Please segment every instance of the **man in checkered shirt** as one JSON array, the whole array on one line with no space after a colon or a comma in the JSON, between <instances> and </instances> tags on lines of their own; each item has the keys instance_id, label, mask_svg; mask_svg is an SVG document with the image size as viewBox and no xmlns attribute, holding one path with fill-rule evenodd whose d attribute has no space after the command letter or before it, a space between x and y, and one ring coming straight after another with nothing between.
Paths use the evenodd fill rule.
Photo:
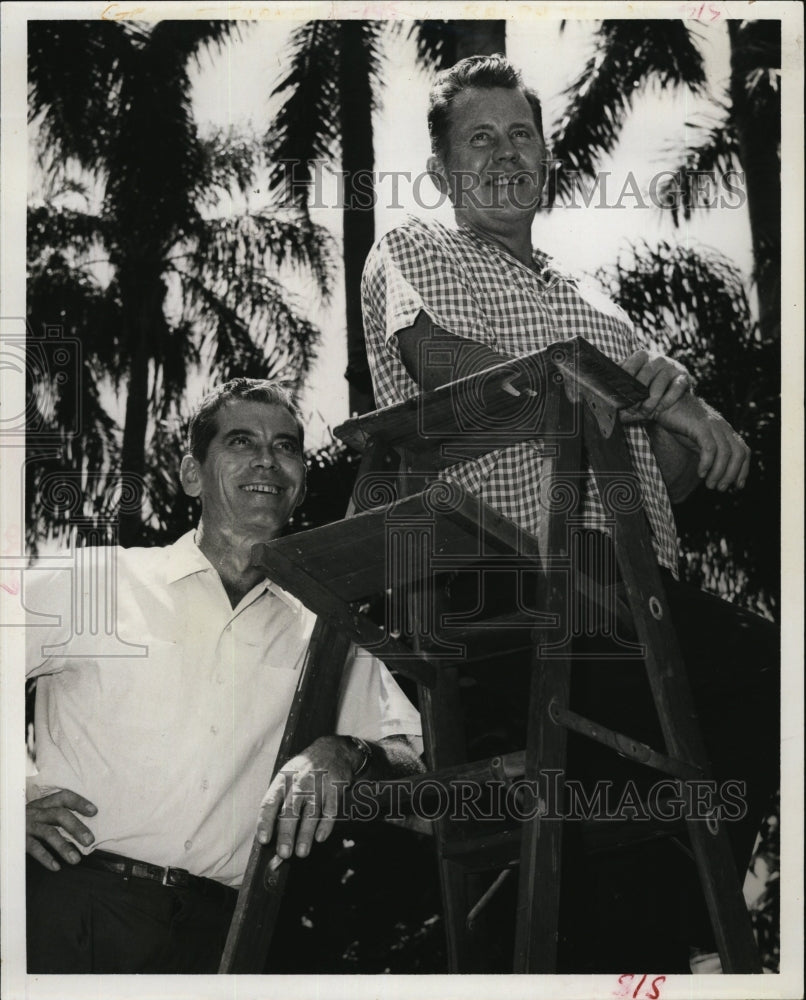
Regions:
<instances>
[{"instance_id":1,"label":"man in checkered shirt","mask_svg":"<svg viewBox=\"0 0 806 1000\"><path fill-rule=\"evenodd\" d=\"M659 562L676 574L677 552L676 533L669 497L679 501L703 478L709 488L743 487L749 469L749 450L720 415L691 393L691 381L681 364L641 349L627 317L610 302L563 276L542 251L532 249L531 228L545 178L546 147L543 140L538 97L524 88L515 70L501 57L472 57L445 73L432 92L429 120L433 151L428 166L432 177L454 206L457 229L411 217L385 235L371 251L364 272L362 290L368 356L377 403L386 406L516 356L534 353L558 341L581 335L649 387L651 394L626 430ZM535 535L540 517L539 487L542 465L538 443L524 442L452 468L447 475ZM603 527L604 512L591 477L585 492L583 512L590 527ZM427 357L439 357L439 367L427 364ZM446 350L454 360L453 366L445 363Z\"/></svg>"},{"instance_id":2,"label":"man in checkered shirt","mask_svg":"<svg viewBox=\"0 0 806 1000\"><path fill-rule=\"evenodd\" d=\"M640 408L622 416L658 561L663 568L674 619L688 627L680 637L697 699L698 685L718 692L715 714L702 709L715 771L726 761L727 775L744 775L757 765L756 813L736 854L748 859L759 811L776 780L777 736L774 723L766 731L763 753L755 746L745 771L735 734L759 729L764 713L777 721L776 640L766 623L714 598L677 584L677 540L671 503L684 499L699 482L719 491L743 487L749 470L749 449L723 418L694 394L688 372L675 362L642 349L626 316L613 304L562 275L544 253L532 247L531 230L547 171L539 100L504 57L475 56L440 74L432 91L428 119L433 152L427 165L432 179L454 208L456 227L410 217L385 235L373 248L365 265L362 288L366 340L377 405L383 407L577 335L585 338L649 388L649 397ZM456 465L443 473L532 533L539 534L541 461L540 444L527 441ZM636 710L635 671L628 677L610 663L609 673L599 672L601 701L617 700L626 714L622 730L635 734L635 720L655 715L651 704ZM601 539L606 515L591 476L581 498L585 524ZM671 970L670 949L657 953L645 947L646 965ZM622 936L607 940L605 961L617 963ZM663 925L660 936L671 941L675 930ZM626 966L636 954L628 948L622 956ZM685 957L674 968L687 972ZM768 672L759 688L758 674Z\"/></svg>"}]
</instances>

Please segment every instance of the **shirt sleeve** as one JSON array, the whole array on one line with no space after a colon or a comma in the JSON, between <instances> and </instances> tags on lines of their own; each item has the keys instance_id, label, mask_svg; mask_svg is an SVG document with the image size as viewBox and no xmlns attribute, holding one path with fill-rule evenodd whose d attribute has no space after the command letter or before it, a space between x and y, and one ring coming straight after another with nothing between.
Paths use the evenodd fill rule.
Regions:
<instances>
[{"instance_id":1,"label":"shirt sleeve","mask_svg":"<svg viewBox=\"0 0 806 1000\"><path fill-rule=\"evenodd\" d=\"M404 735L412 737L417 753L421 754L423 749L421 720L418 712L405 695L383 663L365 650L352 646L347 660L340 696L336 732L342 735L351 735L374 741L393 735Z\"/></svg>"},{"instance_id":2,"label":"shirt sleeve","mask_svg":"<svg viewBox=\"0 0 806 1000\"><path fill-rule=\"evenodd\" d=\"M488 325L466 274L457 259L431 235L412 226L402 226L389 232L374 249L364 274L364 296L382 328L385 342L401 330L411 327L421 309L439 326L454 335L486 342L490 340Z\"/></svg>"},{"instance_id":3,"label":"shirt sleeve","mask_svg":"<svg viewBox=\"0 0 806 1000\"><path fill-rule=\"evenodd\" d=\"M25 641L26 659L26 677L30 678L57 672L63 668L63 659L53 655L59 644L67 642L72 634L72 568L39 570L34 567L23 573L24 603L26 614Z\"/></svg>"},{"instance_id":4,"label":"shirt sleeve","mask_svg":"<svg viewBox=\"0 0 806 1000\"><path fill-rule=\"evenodd\" d=\"M584 276L573 283L578 296L589 305L610 320L613 330L613 335L622 339L625 351L624 358L647 346L642 337L638 332L626 311L604 293L602 289L588 277Z\"/></svg>"}]
</instances>

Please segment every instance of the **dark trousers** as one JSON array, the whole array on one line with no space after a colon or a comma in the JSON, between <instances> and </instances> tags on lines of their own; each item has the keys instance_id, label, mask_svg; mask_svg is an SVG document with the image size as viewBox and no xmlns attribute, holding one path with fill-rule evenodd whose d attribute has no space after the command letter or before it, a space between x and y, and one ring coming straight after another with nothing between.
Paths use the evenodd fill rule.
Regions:
<instances>
[{"instance_id":1,"label":"dark trousers","mask_svg":"<svg viewBox=\"0 0 806 1000\"><path fill-rule=\"evenodd\" d=\"M27 960L29 973L216 973L220 961L236 899L236 892L223 886L212 886L209 895L194 888L176 888L137 878L124 879L118 874L65 864L59 872L49 871L28 857L26 879L27 913Z\"/></svg>"}]
</instances>

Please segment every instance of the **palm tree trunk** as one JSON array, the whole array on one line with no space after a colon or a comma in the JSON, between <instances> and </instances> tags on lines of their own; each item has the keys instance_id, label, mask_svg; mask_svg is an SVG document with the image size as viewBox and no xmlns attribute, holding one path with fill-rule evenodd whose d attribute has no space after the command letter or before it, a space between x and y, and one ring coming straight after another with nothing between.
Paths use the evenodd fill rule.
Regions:
<instances>
[{"instance_id":1,"label":"palm tree trunk","mask_svg":"<svg viewBox=\"0 0 806 1000\"><path fill-rule=\"evenodd\" d=\"M364 32L364 24L359 21L346 21L341 24L339 53L340 125L344 179L343 241L348 363L346 377L349 383L349 405L351 414L368 412L374 408L374 403L363 328L360 289L361 276L364 264L375 238L374 208L374 162L370 66Z\"/></svg>"},{"instance_id":2,"label":"palm tree trunk","mask_svg":"<svg viewBox=\"0 0 806 1000\"><path fill-rule=\"evenodd\" d=\"M780 339L781 185L779 159L780 133L780 116L777 112L770 114L770 102L754 96L748 87L748 74L759 67L759 50L769 49L772 64L780 67L780 21L743 22L730 20L728 26L731 48L731 72L730 89L733 117L739 144L739 156L745 177L759 308L759 322L764 338ZM776 48L779 56L776 64L774 55Z\"/></svg>"},{"instance_id":3,"label":"palm tree trunk","mask_svg":"<svg viewBox=\"0 0 806 1000\"><path fill-rule=\"evenodd\" d=\"M127 499L121 505L119 520L119 538L121 546L128 547L142 542L143 513L142 501L146 494L145 474L146 468L145 450L148 421L149 396L150 344L163 328L161 282L159 276L143 280L142 273L134 265L135 278L120 289L124 316L128 317L129 371L121 461L123 473L136 481L137 497L128 496L126 489L121 493Z\"/></svg>"},{"instance_id":4,"label":"palm tree trunk","mask_svg":"<svg viewBox=\"0 0 806 1000\"><path fill-rule=\"evenodd\" d=\"M498 53L506 54L506 20L462 20L452 22L456 30L456 61L472 55L490 55Z\"/></svg>"}]
</instances>

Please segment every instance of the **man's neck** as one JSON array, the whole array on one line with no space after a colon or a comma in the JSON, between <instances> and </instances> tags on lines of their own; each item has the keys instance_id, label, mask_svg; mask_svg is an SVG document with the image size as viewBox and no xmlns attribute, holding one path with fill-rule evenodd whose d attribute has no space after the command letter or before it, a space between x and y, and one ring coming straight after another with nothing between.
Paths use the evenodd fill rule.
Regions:
<instances>
[{"instance_id":1,"label":"man's neck","mask_svg":"<svg viewBox=\"0 0 806 1000\"><path fill-rule=\"evenodd\" d=\"M475 232L482 238L499 245L526 267L532 268L531 223L515 228L502 228L500 232L493 230L482 229L467 220L460 211L455 212L457 223Z\"/></svg>"},{"instance_id":2,"label":"man's neck","mask_svg":"<svg viewBox=\"0 0 806 1000\"><path fill-rule=\"evenodd\" d=\"M226 533L206 531L202 518L195 533L195 543L217 571L233 608L237 606L245 595L258 583L265 578L265 572L251 564L251 549L258 541L266 541L265 537L258 538L234 532Z\"/></svg>"}]
</instances>

